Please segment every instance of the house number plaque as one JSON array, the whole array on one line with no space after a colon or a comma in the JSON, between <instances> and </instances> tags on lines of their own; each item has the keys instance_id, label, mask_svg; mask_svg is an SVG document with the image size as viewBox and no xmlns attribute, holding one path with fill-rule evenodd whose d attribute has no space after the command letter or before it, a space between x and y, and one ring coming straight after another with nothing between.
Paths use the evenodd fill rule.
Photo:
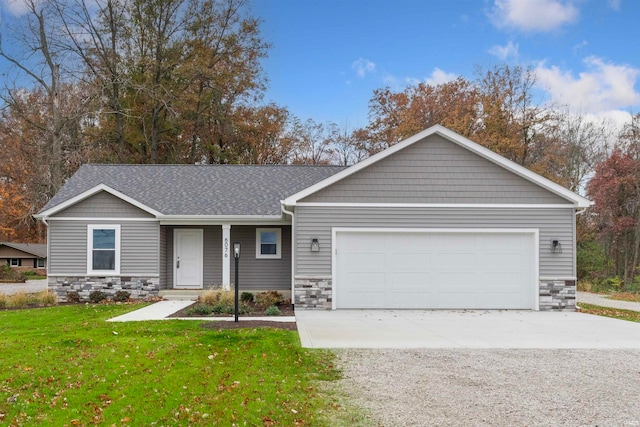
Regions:
<instances>
[{"instance_id":1,"label":"house number plaque","mask_svg":"<svg viewBox=\"0 0 640 427\"><path fill-rule=\"evenodd\" d=\"M224 241L224 257L227 258L228 258L229 243L229 239L227 238L225 238Z\"/></svg>"}]
</instances>

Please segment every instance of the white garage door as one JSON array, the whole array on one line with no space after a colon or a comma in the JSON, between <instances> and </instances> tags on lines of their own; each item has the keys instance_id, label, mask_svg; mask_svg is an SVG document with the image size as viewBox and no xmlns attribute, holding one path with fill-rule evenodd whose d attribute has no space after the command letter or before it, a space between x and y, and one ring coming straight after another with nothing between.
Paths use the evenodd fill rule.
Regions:
<instances>
[{"instance_id":1,"label":"white garage door","mask_svg":"<svg viewBox=\"0 0 640 427\"><path fill-rule=\"evenodd\" d=\"M534 309L535 273L534 232L486 232L476 231L458 232L336 231L336 272L334 286L336 308L424 308L447 309Z\"/></svg>"}]
</instances>

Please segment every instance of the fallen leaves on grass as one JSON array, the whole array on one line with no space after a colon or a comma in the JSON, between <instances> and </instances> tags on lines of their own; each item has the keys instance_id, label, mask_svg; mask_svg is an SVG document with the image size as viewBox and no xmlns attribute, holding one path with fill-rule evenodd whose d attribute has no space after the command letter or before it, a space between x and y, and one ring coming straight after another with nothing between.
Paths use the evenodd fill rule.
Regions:
<instances>
[{"instance_id":1,"label":"fallen leaves on grass","mask_svg":"<svg viewBox=\"0 0 640 427\"><path fill-rule=\"evenodd\" d=\"M580 309L577 311L584 313L597 315L619 319L624 320L636 322L640 322L640 312L634 311L600 306L588 304L580 304Z\"/></svg>"}]
</instances>

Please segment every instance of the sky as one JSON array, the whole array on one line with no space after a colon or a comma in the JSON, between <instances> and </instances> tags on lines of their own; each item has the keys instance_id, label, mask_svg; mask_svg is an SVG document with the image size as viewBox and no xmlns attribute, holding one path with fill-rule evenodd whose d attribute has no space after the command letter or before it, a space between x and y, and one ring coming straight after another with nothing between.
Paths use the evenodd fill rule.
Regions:
<instances>
[{"instance_id":1,"label":"sky","mask_svg":"<svg viewBox=\"0 0 640 427\"><path fill-rule=\"evenodd\" d=\"M527 67L535 70L538 83L537 103L552 102L556 106L567 106L572 112L596 119L607 118L621 124L640 111L640 0L249 0L250 13L262 20L262 35L272 46L263 66L270 83L264 101L284 106L302 120L311 118L318 122L332 122L352 130L368 124L368 104L376 89L388 87L397 92L416 82L444 83L460 76L474 81L478 66L485 70L499 64ZM0 0L2 27L25 11L25 0Z\"/></svg>"},{"instance_id":2,"label":"sky","mask_svg":"<svg viewBox=\"0 0 640 427\"><path fill-rule=\"evenodd\" d=\"M270 82L265 99L287 107L301 119L311 118L320 122L333 122L353 129L367 125L368 105L375 89L387 87L399 91L416 82L443 83L461 76L473 81L478 66L486 69L499 64L528 67L535 70L539 92L537 102L554 102L555 106L564 105L573 112L596 118L606 117L621 122L640 111L640 0L303 0L252 0L252 13L264 21L262 27L263 37L272 44L269 57L263 64Z\"/></svg>"}]
</instances>

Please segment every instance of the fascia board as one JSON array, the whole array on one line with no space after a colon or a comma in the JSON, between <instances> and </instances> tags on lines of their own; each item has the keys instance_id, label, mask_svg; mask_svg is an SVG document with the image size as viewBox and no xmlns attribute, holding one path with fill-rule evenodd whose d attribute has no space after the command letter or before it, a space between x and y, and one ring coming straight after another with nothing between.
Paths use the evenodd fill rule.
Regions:
<instances>
[{"instance_id":1,"label":"fascia board","mask_svg":"<svg viewBox=\"0 0 640 427\"><path fill-rule=\"evenodd\" d=\"M134 199L104 184L100 184L93 187L41 213L34 215L34 218L39 219L49 217L94 195L101 191L107 192L138 208L147 212L148 213L157 217L161 217L162 213L145 205Z\"/></svg>"}]
</instances>

